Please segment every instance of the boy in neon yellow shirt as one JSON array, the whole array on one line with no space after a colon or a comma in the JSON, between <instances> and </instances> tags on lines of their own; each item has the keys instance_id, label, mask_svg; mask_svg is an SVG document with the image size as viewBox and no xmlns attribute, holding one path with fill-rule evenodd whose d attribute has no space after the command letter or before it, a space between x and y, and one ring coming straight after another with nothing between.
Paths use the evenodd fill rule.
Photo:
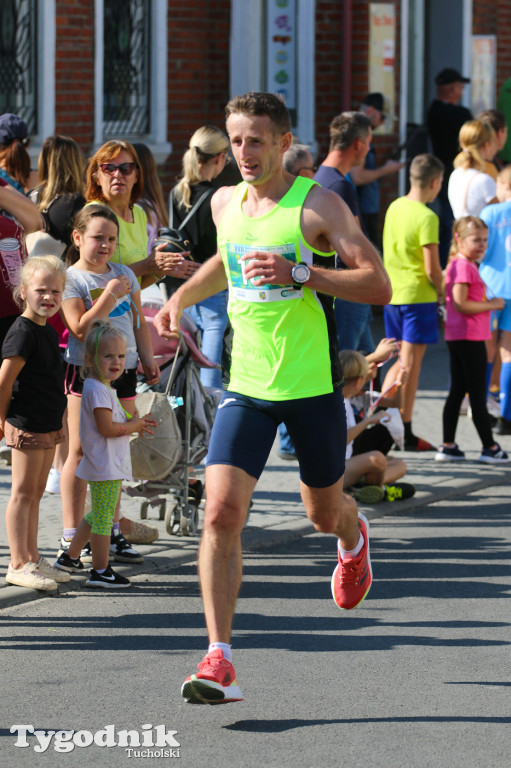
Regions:
<instances>
[{"instance_id":1,"label":"boy in neon yellow shirt","mask_svg":"<svg viewBox=\"0 0 511 768\"><path fill-rule=\"evenodd\" d=\"M410 190L406 196L397 199L390 205L386 215L383 234L383 252L384 264L391 281L393 292L391 303L384 308L385 331L387 336L401 341L401 362L408 372L408 378L403 388L403 405L401 410L405 429L405 450L426 451L435 449L430 443L414 435L412 429L412 415L423 357L428 343L436 343L438 338L437 302L443 300L444 286L438 251L439 235L439 217L426 205L435 199L442 185L444 166L439 159L426 153L415 157L410 166ZM400 363L395 363L397 376Z\"/></svg>"}]
</instances>

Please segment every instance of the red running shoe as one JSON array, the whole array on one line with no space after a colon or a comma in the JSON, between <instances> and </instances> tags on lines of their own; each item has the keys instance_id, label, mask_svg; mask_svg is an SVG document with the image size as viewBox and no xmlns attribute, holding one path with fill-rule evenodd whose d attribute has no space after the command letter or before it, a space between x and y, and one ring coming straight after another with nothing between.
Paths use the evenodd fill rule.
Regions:
<instances>
[{"instance_id":1,"label":"red running shoe","mask_svg":"<svg viewBox=\"0 0 511 768\"><path fill-rule=\"evenodd\" d=\"M343 561L338 549L338 564L332 575L331 585L333 598L338 607L343 610L349 610L358 606L366 598L372 583L372 574L369 547L369 524L363 513L358 513L360 531L364 539L364 543L361 552L354 558L348 558Z\"/></svg>"},{"instance_id":2,"label":"red running shoe","mask_svg":"<svg viewBox=\"0 0 511 768\"><path fill-rule=\"evenodd\" d=\"M181 689L181 694L188 703L203 704L219 704L237 701L243 701L243 696L237 682L233 664L225 660L222 649L216 649L206 655L203 660L198 666L199 672L186 678Z\"/></svg>"}]
</instances>

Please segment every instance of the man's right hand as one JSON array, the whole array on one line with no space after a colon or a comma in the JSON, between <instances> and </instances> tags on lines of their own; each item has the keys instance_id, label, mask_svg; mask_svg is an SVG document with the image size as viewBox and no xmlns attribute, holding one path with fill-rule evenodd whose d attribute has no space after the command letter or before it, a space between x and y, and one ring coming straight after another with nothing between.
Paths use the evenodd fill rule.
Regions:
<instances>
[{"instance_id":1,"label":"man's right hand","mask_svg":"<svg viewBox=\"0 0 511 768\"><path fill-rule=\"evenodd\" d=\"M161 309L154 318L153 323L159 335L164 338L172 340L179 336L179 322L183 311L176 302L174 302L172 297Z\"/></svg>"}]
</instances>

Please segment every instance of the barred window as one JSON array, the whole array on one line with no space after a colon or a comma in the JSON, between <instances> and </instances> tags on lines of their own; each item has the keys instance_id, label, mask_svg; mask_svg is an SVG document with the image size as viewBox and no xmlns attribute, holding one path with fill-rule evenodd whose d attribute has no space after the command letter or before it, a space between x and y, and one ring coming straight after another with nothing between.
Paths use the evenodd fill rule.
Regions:
<instances>
[{"instance_id":1,"label":"barred window","mask_svg":"<svg viewBox=\"0 0 511 768\"><path fill-rule=\"evenodd\" d=\"M18 114L27 124L30 135L38 132L37 109L37 73L36 69L37 55L37 0L3 0L0 4L0 114L10 112Z\"/></svg>"},{"instance_id":2,"label":"barred window","mask_svg":"<svg viewBox=\"0 0 511 768\"><path fill-rule=\"evenodd\" d=\"M151 0L130 0L120 3L116 0L104 0L104 48L103 71L103 132L105 138L116 136L141 136L150 132L150 53L151 47L150 34Z\"/></svg>"}]
</instances>

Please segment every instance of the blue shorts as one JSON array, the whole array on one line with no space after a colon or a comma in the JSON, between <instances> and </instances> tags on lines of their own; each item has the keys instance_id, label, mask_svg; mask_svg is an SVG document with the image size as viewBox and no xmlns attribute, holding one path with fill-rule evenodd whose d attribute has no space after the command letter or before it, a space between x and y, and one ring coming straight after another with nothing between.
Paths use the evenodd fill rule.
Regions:
<instances>
[{"instance_id":1,"label":"blue shorts","mask_svg":"<svg viewBox=\"0 0 511 768\"><path fill-rule=\"evenodd\" d=\"M229 391L224 392L216 413L205 466L224 464L240 468L258 480L262 473L274 442L278 426L282 421L286 425L297 455L302 483L313 488L328 487L336 483L344 474L347 429L343 395L341 390L329 394L296 400L276 401L260 400Z\"/></svg>"},{"instance_id":2,"label":"blue shorts","mask_svg":"<svg viewBox=\"0 0 511 768\"><path fill-rule=\"evenodd\" d=\"M384 310L385 333L387 337L414 344L429 344L438 342L438 326L437 307L436 303L429 302L425 303L398 305L385 305Z\"/></svg>"},{"instance_id":3,"label":"blue shorts","mask_svg":"<svg viewBox=\"0 0 511 768\"><path fill-rule=\"evenodd\" d=\"M506 300L505 306L502 310L492 311L491 319L492 323L491 327L493 331L497 328L502 331L511 331L511 300Z\"/></svg>"}]
</instances>

